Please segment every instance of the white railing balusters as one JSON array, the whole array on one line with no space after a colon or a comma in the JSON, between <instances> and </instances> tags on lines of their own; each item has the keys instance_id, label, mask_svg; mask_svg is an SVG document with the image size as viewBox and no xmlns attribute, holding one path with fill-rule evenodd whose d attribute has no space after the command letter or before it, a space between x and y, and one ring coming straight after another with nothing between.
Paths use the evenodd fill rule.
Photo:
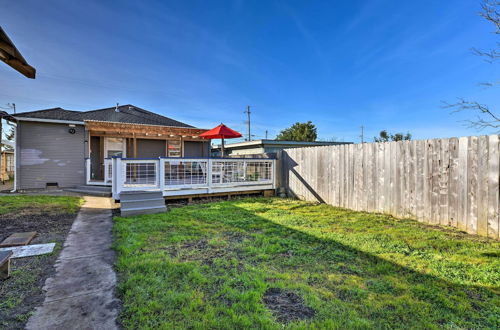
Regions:
<instances>
[{"instance_id":1,"label":"white railing balusters","mask_svg":"<svg viewBox=\"0 0 500 330\"><path fill-rule=\"evenodd\" d=\"M194 193L201 193L239 191L258 189L271 189L275 187L275 160L269 159L231 159L171 158L162 158L156 159L127 159L115 158L107 164L109 168L107 176L112 183L113 196L119 196L120 191L153 190L163 191L167 194L178 195L186 194L190 191Z\"/></svg>"}]
</instances>

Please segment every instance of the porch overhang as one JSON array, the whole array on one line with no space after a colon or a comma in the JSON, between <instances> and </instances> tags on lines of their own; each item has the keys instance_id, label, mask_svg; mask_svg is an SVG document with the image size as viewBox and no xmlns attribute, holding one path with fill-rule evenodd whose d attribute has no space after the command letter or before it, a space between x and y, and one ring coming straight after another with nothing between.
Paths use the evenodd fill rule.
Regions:
<instances>
[{"instance_id":1,"label":"porch overhang","mask_svg":"<svg viewBox=\"0 0 500 330\"><path fill-rule=\"evenodd\" d=\"M155 125L136 124L130 123L109 122L101 121L85 120L85 129L93 136L103 136L128 138L145 139L156 139L160 140L173 139L181 139L185 141L201 141L205 139L199 137L200 134L206 132L206 129L183 127L179 127Z\"/></svg>"}]
</instances>

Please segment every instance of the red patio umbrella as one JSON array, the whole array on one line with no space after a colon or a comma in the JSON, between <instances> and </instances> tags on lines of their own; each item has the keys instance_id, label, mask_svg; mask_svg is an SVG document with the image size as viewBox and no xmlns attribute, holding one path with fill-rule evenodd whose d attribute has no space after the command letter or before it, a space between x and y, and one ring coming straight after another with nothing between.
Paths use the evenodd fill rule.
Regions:
<instances>
[{"instance_id":1,"label":"red patio umbrella","mask_svg":"<svg viewBox=\"0 0 500 330\"><path fill-rule=\"evenodd\" d=\"M239 132L235 131L221 123L221 124L214 128L210 130L199 135L201 137L207 139L216 139L220 138L222 141L221 148L221 153L223 158L224 156L224 139L227 138L235 138L242 137L242 136Z\"/></svg>"}]
</instances>

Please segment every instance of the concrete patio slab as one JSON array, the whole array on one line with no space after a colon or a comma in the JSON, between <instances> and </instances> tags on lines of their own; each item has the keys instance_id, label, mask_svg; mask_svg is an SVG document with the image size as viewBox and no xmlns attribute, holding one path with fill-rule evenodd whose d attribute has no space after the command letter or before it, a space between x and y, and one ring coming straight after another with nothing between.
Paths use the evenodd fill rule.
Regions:
<instances>
[{"instance_id":1,"label":"concrete patio slab","mask_svg":"<svg viewBox=\"0 0 500 330\"><path fill-rule=\"evenodd\" d=\"M114 253L111 248L112 240L112 217L111 213L112 203L111 199L103 197L94 197L86 196L84 204L73 224L62 251L56 263L56 273L54 277L47 279L44 288L46 295L43 305L37 309L26 325L26 329L117 329L116 319L119 311L120 303L114 294L116 282L116 275L113 269Z\"/></svg>"},{"instance_id":2,"label":"concrete patio slab","mask_svg":"<svg viewBox=\"0 0 500 330\"><path fill-rule=\"evenodd\" d=\"M3 251L13 251L12 259L17 258L21 258L34 256L46 254L52 252L55 246L55 243L48 243L44 244L36 244L24 246L9 247L5 248L0 248L0 252Z\"/></svg>"}]
</instances>

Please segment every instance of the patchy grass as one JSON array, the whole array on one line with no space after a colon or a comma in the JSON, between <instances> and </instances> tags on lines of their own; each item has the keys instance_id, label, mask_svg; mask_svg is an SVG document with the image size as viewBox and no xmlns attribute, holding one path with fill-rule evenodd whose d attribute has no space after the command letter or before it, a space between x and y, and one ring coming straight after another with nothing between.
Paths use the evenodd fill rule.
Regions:
<instances>
[{"instance_id":1,"label":"patchy grass","mask_svg":"<svg viewBox=\"0 0 500 330\"><path fill-rule=\"evenodd\" d=\"M81 205L83 201L80 197L60 196L34 195L15 195L11 196L0 196L0 215L21 211L25 211L34 209L41 212L62 213L75 213Z\"/></svg>"},{"instance_id":2,"label":"patchy grass","mask_svg":"<svg viewBox=\"0 0 500 330\"><path fill-rule=\"evenodd\" d=\"M411 220L399 220L386 215L364 213L293 200L257 198L197 205L173 209L167 213L127 218L115 218L115 247L118 253L117 267L120 278L119 289L123 303L121 322L125 328L275 328L483 328L500 328L500 242L461 233L453 230L427 226Z\"/></svg>"},{"instance_id":3,"label":"patchy grass","mask_svg":"<svg viewBox=\"0 0 500 330\"><path fill-rule=\"evenodd\" d=\"M0 196L0 241L15 232L30 231L37 231L38 235L32 242L32 244L55 242L56 246L54 252L45 255L11 260L11 277L6 280L0 280L0 329L22 329L35 308L43 303L44 295L42 289L46 279L55 272L53 265L79 208L83 200L77 197L51 196Z\"/></svg>"}]
</instances>

